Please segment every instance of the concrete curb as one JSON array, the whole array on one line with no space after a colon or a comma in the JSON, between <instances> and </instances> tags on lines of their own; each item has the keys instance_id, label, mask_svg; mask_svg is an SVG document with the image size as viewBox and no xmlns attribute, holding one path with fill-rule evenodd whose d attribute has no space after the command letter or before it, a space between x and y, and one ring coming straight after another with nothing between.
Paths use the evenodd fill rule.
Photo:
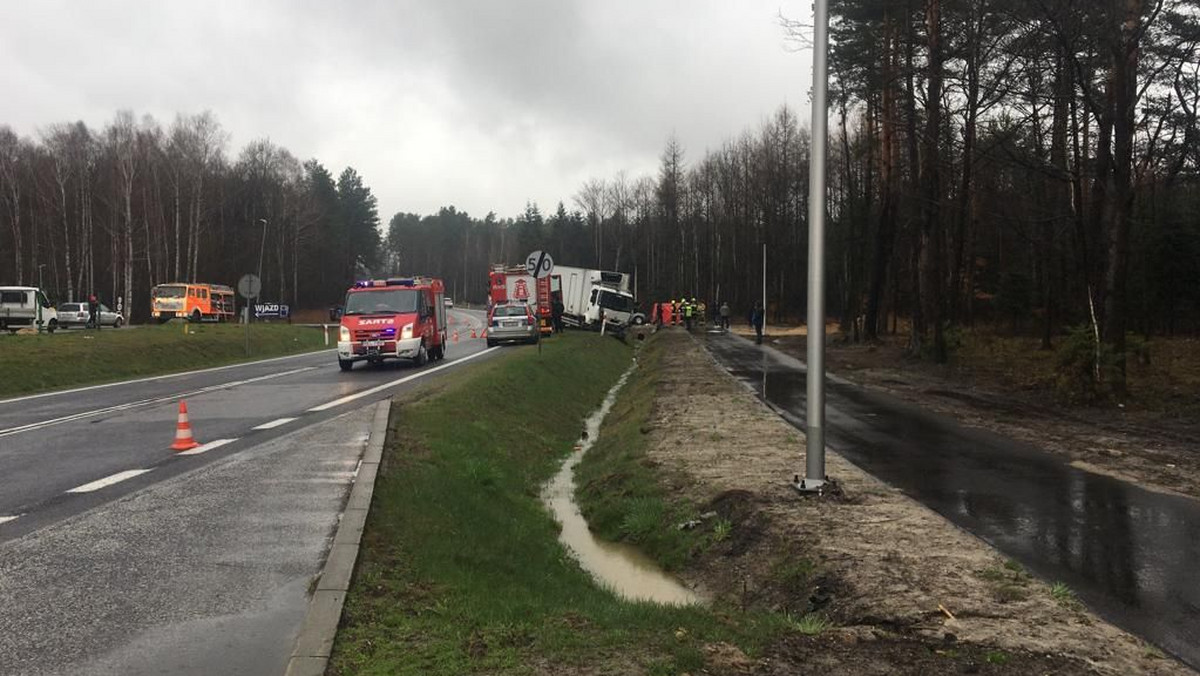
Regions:
<instances>
[{"instance_id":1,"label":"concrete curb","mask_svg":"<svg viewBox=\"0 0 1200 676\"><path fill-rule=\"evenodd\" d=\"M369 437L354 484L342 515L320 578L311 598L305 619L297 638L284 676L321 676L325 673L359 549L361 538L372 496L386 433L391 400L387 399L376 404Z\"/></svg>"}]
</instances>

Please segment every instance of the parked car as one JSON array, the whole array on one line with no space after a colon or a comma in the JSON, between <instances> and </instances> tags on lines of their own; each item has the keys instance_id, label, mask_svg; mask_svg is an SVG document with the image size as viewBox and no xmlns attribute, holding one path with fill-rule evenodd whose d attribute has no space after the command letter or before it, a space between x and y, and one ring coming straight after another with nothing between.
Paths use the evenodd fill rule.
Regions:
<instances>
[{"instance_id":1,"label":"parked car","mask_svg":"<svg viewBox=\"0 0 1200 676\"><path fill-rule=\"evenodd\" d=\"M444 305L446 309L452 309L454 306L453 300L448 297L444 299Z\"/></svg>"},{"instance_id":2,"label":"parked car","mask_svg":"<svg viewBox=\"0 0 1200 676\"><path fill-rule=\"evenodd\" d=\"M540 336L537 323L530 306L524 303L497 303L489 312L487 329L487 346L492 347L501 342L512 341L518 341L536 344Z\"/></svg>"},{"instance_id":3,"label":"parked car","mask_svg":"<svg viewBox=\"0 0 1200 676\"><path fill-rule=\"evenodd\" d=\"M89 312L88 303L84 302L61 303L57 309L59 324L65 328L74 326L83 327L87 326L89 319ZM101 326L111 326L118 329L125 322L122 316L101 303L99 310L99 319Z\"/></svg>"}]
</instances>

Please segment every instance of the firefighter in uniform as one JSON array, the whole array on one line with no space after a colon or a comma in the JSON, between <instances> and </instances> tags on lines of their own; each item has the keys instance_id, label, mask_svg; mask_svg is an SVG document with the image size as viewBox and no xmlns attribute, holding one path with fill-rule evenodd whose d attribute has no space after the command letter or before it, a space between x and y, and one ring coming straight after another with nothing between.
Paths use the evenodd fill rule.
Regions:
<instances>
[{"instance_id":1,"label":"firefighter in uniform","mask_svg":"<svg viewBox=\"0 0 1200 676\"><path fill-rule=\"evenodd\" d=\"M688 331L691 331L693 316L695 308L694 301L689 301L685 299L684 311L685 324Z\"/></svg>"}]
</instances>

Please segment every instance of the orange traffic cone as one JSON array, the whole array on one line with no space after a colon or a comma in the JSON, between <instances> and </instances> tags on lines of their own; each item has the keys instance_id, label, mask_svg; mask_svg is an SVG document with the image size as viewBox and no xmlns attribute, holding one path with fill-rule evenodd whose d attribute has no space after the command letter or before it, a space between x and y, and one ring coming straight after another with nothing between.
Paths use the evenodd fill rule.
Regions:
<instances>
[{"instance_id":1,"label":"orange traffic cone","mask_svg":"<svg viewBox=\"0 0 1200 676\"><path fill-rule=\"evenodd\" d=\"M473 327L472 326L470 338L474 339L478 338L476 331L477 330Z\"/></svg>"},{"instance_id":2,"label":"orange traffic cone","mask_svg":"<svg viewBox=\"0 0 1200 676\"><path fill-rule=\"evenodd\" d=\"M178 451L188 451L201 445L194 439L189 421L187 407L185 401L181 400L179 406L177 429L174 443L169 447L173 450Z\"/></svg>"},{"instance_id":3,"label":"orange traffic cone","mask_svg":"<svg viewBox=\"0 0 1200 676\"><path fill-rule=\"evenodd\" d=\"M459 333L456 329L453 335L453 341L456 345L459 341Z\"/></svg>"}]
</instances>

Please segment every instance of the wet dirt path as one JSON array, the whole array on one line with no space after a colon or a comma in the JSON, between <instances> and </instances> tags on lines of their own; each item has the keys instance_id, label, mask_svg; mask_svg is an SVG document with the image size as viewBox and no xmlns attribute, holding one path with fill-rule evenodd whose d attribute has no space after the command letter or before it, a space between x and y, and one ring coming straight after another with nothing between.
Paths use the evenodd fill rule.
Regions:
<instances>
[{"instance_id":1,"label":"wet dirt path","mask_svg":"<svg viewBox=\"0 0 1200 676\"><path fill-rule=\"evenodd\" d=\"M1195 570L1200 559L1200 501L1145 490L1113 478L1085 472L1031 445L1016 442L984 430L964 427L952 420L837 379L827 382L827 441L833 450L1004 552L1046 580L1065 582L1086 604L1113 623L1159 645L1195 668L1200 667L1200 587ZM805 409L805 370L801 361L729 334L705 335L704 345L726 369L797 427L803 428Z\"/></svg>"}]
</instances>

